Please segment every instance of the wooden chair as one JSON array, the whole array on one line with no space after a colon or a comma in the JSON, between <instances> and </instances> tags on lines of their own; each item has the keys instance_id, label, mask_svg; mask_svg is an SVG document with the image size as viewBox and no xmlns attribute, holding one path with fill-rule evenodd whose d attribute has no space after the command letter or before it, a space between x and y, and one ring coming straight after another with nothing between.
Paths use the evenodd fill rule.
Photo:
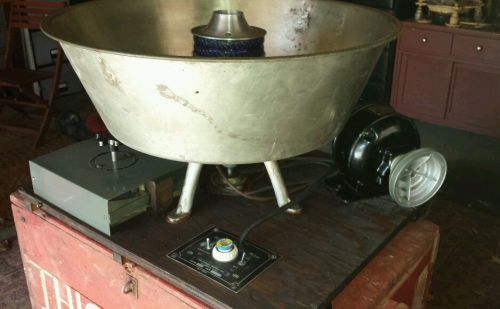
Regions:
<instances>
[{"instance_id":1,"label":"wooden chair","mask_svg":"<svg viewBox=\"0 0 500 309\"><path fill-rule=\"evenodd\" d=\"M5 68L0 71L0 87L3 95L0 99L0 112L3 106L8 106L31 120L40 121L41 117L41 122L38 128L34 128L18 125L0 124L0 129L19 131L34 134L36 137L32 145L33 150L40 145L49 126L54 106L54 99L57 97L62 66L63 52L59 45L55 62L55 69L51 72L36 71L14 66L14 43L15 31L20 31L23 29L40 29L40 23L46 16L67 5L65 2L54 2L34 0L12 0L10 7L6 40L5 61ZM33 92L33 83L48 79L52 79L52 85L47 101Z\"/></svg>"}]
</instances>

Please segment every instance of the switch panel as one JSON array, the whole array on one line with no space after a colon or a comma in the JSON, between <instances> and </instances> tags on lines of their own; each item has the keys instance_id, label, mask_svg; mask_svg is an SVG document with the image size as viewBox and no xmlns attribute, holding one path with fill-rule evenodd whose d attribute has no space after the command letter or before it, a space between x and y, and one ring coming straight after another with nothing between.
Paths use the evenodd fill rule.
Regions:
<instances>
[{"instance_id":1,"label":"switch panel","mask_svg":"<svg viewBox=\"0 0 500 309\"><path fill-rule=\"evenodd\" d=\"M208 278L237 293L252 280L278 259L277 255L246 240L243 246L239 245L237 236L214 227L197 236L175 250L166 255ZM236 258L227 260L219 258L214 258L214 250L217 251L216 246L220 246L229 247L219 251L233 252L236 250L237 254ZM235 246L230 249L229 246Z\"/></svg>"}]
</instances>

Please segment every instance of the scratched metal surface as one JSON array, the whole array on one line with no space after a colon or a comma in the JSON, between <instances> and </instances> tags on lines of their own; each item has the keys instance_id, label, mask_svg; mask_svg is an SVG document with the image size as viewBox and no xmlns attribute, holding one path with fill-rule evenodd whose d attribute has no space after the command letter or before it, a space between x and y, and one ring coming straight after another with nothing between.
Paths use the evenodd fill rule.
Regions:
<instances>
[{"instance_id":1,"label":"scratched metal surface","mask_svg":"<svg viewBox=\"0 0 500 309\"><path fill-rule=\"evenodd\" d=\"M60 41L68 58L110 132L123 143L146 154L178 161L204 163L255 163L291 157L316 149L337 135L359 97L384 46L396 37L399 30L397 19L373 9L335 1L288 0L284 1L202 0L110 0L91 2L72 7L46 19L43 25L45 33ZM215 9L239 9L245 13L250 24L266 29L268 33L265 43L266 57L238 59L204 58L192 57L193 43L190 28L207 23Z\"/></svg>"}]
</instances>

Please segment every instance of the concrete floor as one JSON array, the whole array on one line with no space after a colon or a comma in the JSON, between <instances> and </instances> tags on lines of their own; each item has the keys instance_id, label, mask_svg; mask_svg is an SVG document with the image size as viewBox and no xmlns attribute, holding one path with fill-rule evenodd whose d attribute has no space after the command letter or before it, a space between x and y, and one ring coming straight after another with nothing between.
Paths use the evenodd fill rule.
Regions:
<instances>
[{"instance_id":1,"label":"concrete floor","mask_svg":"<svg viewBox=\"0 0 500 309\"><path fill-rule=\"evenodd\" d=\"M431 147L443 153L448 163L448 176L436 200L445 201L432 203L427 218L439 225L441 233L441 240L431 286L431 292L428 308L500 308L500 140L465 132L424 123L418 123L419 129L424 147Z\"/></svg>"},{"instance_id":2,"label":"concrete floor","mask_svg":"<svg viewBox=\"0 0 500 309\"><path fill-rule=\"evenodd\" d=\"M31 308L27 285L26 285L24 272L18 244L17 241L13 241L10 249L2 252L0 252L0 308L5 309L26 309Z\"/></svg>"},{"instance_id":3,"label":"concrete floor","mask_svg":"<svg viewBox=\"0 0 500 309\"><path fill-rule=\"evenodd\" d=\"M449 166L449 170L443 192L447 198L462 204L479 205L500 209L500 140L467 132L425 123L418 122L418 125L423 147L431 147L441 152L446 158Z\"/></svg>"},{"instance_id":4,"label":"concrete floor","mask_svg":"<svg viewBox=\"0 0 500 309\"><path fill-rule=\"evenodd\" d=\"M500 308L500 184L500 140L494 139L458 130L422 123L418 123L422 139L422 146L434 148L444 154L447 159L449 167L448 176L441 191L430 205L427 218L439 225L441 230L441 240L438 258L434 271L431 293L428 304L430 308ZM0 308L29 308L29 301L18 250L15 241L11 250L0 253ZM76 107L65 102L61 105L62 109L88 107L88 98L76 96ZM30 155L40 155L39 151L22 157L26 161ZM20 165L19 168L26 174L27 168ZM66 141L59 141L56 145L64 145ZM10 171L16 175L22 172ZM65 101L72 101L70 97Z\"/></svg>"}]
</instances>

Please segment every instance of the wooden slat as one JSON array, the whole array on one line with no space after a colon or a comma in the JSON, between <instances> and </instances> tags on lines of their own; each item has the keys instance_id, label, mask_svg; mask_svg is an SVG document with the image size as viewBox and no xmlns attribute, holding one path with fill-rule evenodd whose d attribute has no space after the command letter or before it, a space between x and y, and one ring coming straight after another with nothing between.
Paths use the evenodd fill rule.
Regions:
<instances>
[{"instance_id":1,"label":"wooden slat","mask_svg":"<svg viewBox=\"0 0 500 309\"><path fill-rule=\"evenodd\" d=\"M32 15L18 14L14 14L10 17L14 20L35 20L42 19L46 16L42 15Z\"/></svg>"},{"instance_id":2,"label":"wooden slat","mask_svg":"<svg viewBox=\"0 0 500 309\"><path fill-rule=\"evenodd\" d=\"M60 2L38 1L28 0L16 0L10 5L14 6L18 6L20 5L24 6L41 7L46 7L61 8L67 5L66 4L66 3L62 1Z\"/></svg>"},{"instance_id":3,"label":"wooden slat","mask_svg":"<svg viewBox=\"0 0 500 309\"><path fill-rule=\"evenodd\" d=\"M23 23L11 23L11 27L16 28L23 28L35 30L40 28L40 24L38 23L39 24L31 23L33 24Z\"/></svg>"},{"instance_id":4,"label":"wooden slat","mask_svg":"<svg viewBox=\"0 0 500 309\"><path fill-rule=\"evenodd\" d=\"M42 16L13 16L12 19L12 24L19 24L23 23L32 24L38 24L42 21L44 17Z\"/></svg>"},{"instance_id":5,"label":"wooden slat","mask_svg":"<svg viewBox=\"0 0 500 309\"><path fill-rule=\"evenodd\" d=\"M10 125L8 125L0 124L0 129L6 130L8 131L19 132L36 135L38 132L38 130L36 129L25 127Z\"/></svg>"},{"instance_id":6,"label":"wooden slat","mask_svg":"<svg viewBox=\"0 0 500 309\"><path fill-rule=\"evenodd\" d=\"M41 22L49 15L66 6L66 1L55 2L27 0L14 0L11 5L10 10L4 66L9 70L3 70L0 74L0 84L4 87L17 88L25 97L35 102L17 101L1 101L0 103L5 103L16 109L24 114L32 114L32 111L24 113L23 107L37 108L43 110L43 115L42 122L38 130L34 130L8 125L0 126L0 128L10 130L23 131L29 133L35 133L36 135L32 148L35 149L42 141L51 119L53 105L53 101L57 94L60 76L62 56L63 52L59 47L55 71L53 74L49 73L31 72L22 72L19 70L14 70L13 57L12 37L18 32L13 29L31 29L35 30L40 29ZM53 86L50 93L49 100L44 100L28 90L25 86L31 82L43 80L53 78Z\"/></svg>"},{"instance_id":7,"label":"wooden slat","mask_svg":"<svg viewBox=\"0 0 500 309\"><path fill-rule=\"evenodd\" d=\"M5 70L0 70L0 86L13 87L27 86L32 83L38 81L49 79L53 77L53 73L44 71L35 71L24 69L7 69Z\"/></svg>"},{"instance_id":8,"label":"wooden slat","mask_svg":"<svg viewBox=\"0 0 500 309\"><path fill-rule=\"evenodd\" d=\"M58 2L36 1L28 1L18 0L11 4L10 22L9 25L14 28L19 28L38 29L42 20L60 8L66 6L66 2Z\"/></svg>"},{"instance_id":9,"label":"wooden slat","mask_svg":"<svg viewBox=\"0 0 500 309\"><path fill-rule=\"evenodd\" d=\"M41 21L42 23L43 18L39 20L18 20L11 22L11 27L14 28L24 29L23 28L38 30L40 29Z\"/></svg>"},{"instance_id":10,"label":"wooden slat","mask_svg":"<svg viewBox=\"0 0 500 309\"><path fill-rule=\"evenodd\" d=\"M23 7L16 7L15 9L15 13L34 14L42 15L46 14L50 14L56 11L58 9L50 8L45 8L27 7L21 6Z\"/></svg>"},{"instance_id":11,"label":"wooden slat","mask_svg":"<svg viewBox=\"0 0 500 309\"><path fill-rule=\"evenodd\" d=\"M0 99L0 103L4 103L5 104L18 106L29 107L33 108L46 109L47 107L47 106L42 104L29 102L21 101L14 101L2 99Z\"/></svg>"}]
</instances>

